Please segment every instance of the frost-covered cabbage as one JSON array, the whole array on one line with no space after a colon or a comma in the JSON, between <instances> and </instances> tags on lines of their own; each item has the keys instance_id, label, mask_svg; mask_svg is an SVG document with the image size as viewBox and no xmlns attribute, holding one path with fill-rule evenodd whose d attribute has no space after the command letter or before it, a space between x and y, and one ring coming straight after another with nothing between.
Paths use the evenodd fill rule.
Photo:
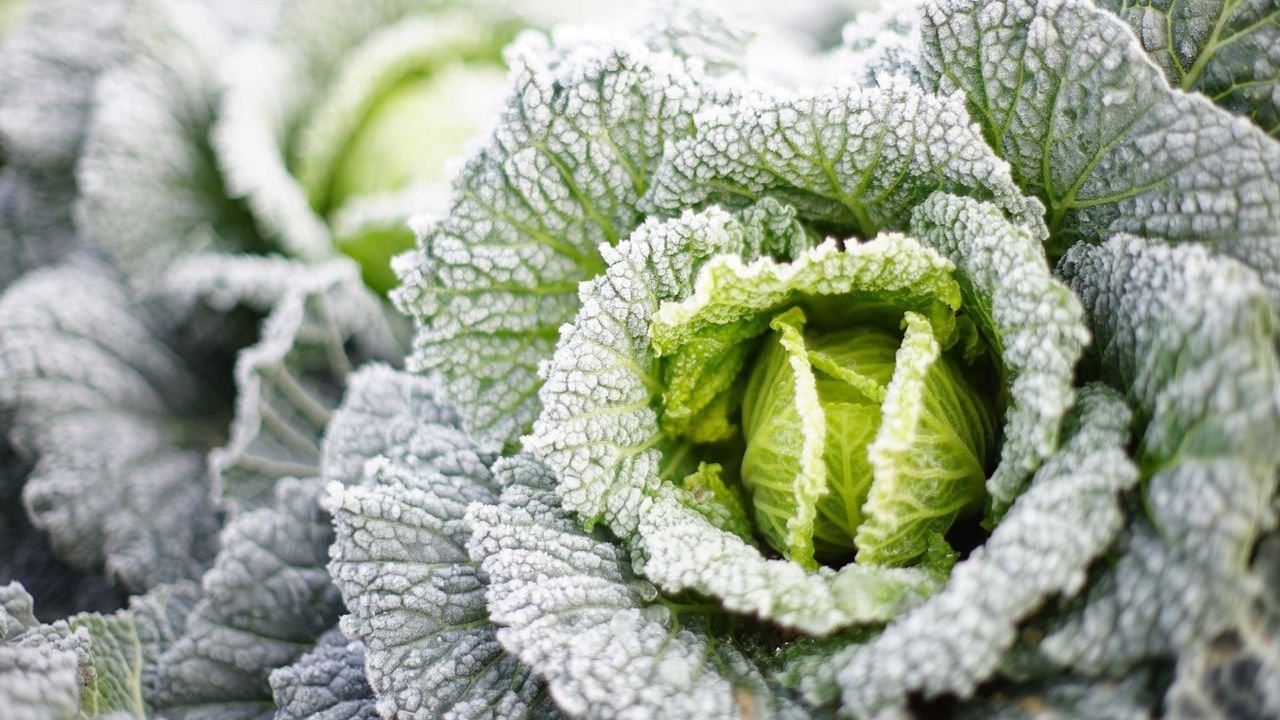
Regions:
<instances>
[{"instance_id":1,"label":"frost-covered cabbage","mask_svg":"<svg viewBox=\"0 0 1280 720\"><path fill-rule=\"evenodd\" d=\"M1275 141L1274 3L930 2L858 15L825 55L794 65L753 45L730 14L667 3L635 30L523 33L511 8L400 0L246 3L151 0L98 4L68 48L46 42L84 7L64 0L30 9L0 63L0 242L23 253L0 306L0 498L23 498L0 527L66 566L3 559L0 569L57 567L69 589L35 601L15 585L0 589L0 705L17 717L315 718L652 717L1278 717L1276 474L1280 403L1275 304L1280 298L1280 145ZM412 243L411 212L418 244L397 263L395 303L418 324L409 370L380 292L395 284L386 259ZM441 169L479 132L455 175Z\"/></svg>"},{"instance_id":2,"label":"frost-covered cabbage","mask_svg":"<svg viewBox=\"0 0 1280 720\"><path fill-rule=\"evenodd\" d=\"M1124 715L1230 709L1242 682L1206 668L1247 666L1260 687L1279 677L1273 657L1239 640L1257 629L1266 563L1253 550L1274 524L1280 369L1275 351L1280 149L1265 124L1266 92L1204 95L1189 74L1176 89L1126 23L1093 3L931 1L911 21L898 12L869 16L832 60L868 68L828 87L771 88L734 67L739 35L703 18L670 17L655 30L605 42L520 43L511 53L518 85L489 141L458 175L448 215L421 227L418 252L401 261L397 304L419 321L410 368L438 372L466 430L505 454L467 489L388 475L367 489L335 491L334 572L351 611L343 629L367 643L370 680L384 716L422 715L421 693L470 671L457 654L483 641L487 669L517 658L521 673L471 684L484 707L536 712L522 689L530 669L566 716L894 716L898 713ZM1196 69L1266 81L1265 63L1237 50L1272 31L1266 7L1226 4L1160 11ZM414 548L391 522L454 539ZM406 598L421 616L409 644L396 631ZM394 557L396 577L372 572L368 557ZM466 637L439 633L466 617Z\"/></svg>"}]
</instances>

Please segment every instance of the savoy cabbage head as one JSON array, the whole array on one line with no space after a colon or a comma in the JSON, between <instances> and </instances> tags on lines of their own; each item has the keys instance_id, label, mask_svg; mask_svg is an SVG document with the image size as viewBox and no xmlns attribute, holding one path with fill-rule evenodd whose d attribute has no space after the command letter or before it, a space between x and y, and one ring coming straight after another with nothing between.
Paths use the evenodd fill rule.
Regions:
<instances>
[{"instance_id":1,"label":"savoy cabbage head","mask_svg":"<svg viewBox=\"0 0 1280 720\"><path fill-rule=\"evenodd\" d=\"M516 88L490 140L461 169L448 215L421 228L418 251L401 260L397 303L419 322L410 368L439 372L464 429L506 454L479 483L501 489L497 501L472 498L463 527L471 562L368 529L413 507L436 508L410 525L423 531L451 522L442 490L374 477L372 490L341 490L332 502L339 529L332 567L352 613L343 627L367 643L369 674L383 714L413 713L416 689L445 682L458 666L433 653L462 606L497 629L472 628L538 675L561 711L573 717L878 715L927 707L963 713L1042 706L1177 712L1181 697L1216 692L1199 659L1265 595L1255 544L1274 525L1280 388L1275 343L1280 147L1263 124L1268 94L1204 95L1185 77L1177 88L1122 19L1088 1L986 3L940 0L924 4L911 28L896 13L877 16L889 41L855 48L875 75L811 88L774 88L734 67L738 34L687 14L609 43L522 39L512 52ZM1270 16L1228 3L1205 6L1216 35L1195 52L1199 69L1240 60L1234 48L1272 33ZM386 587L403 579L423 618L416 646L390 642ZM422 679L378 664L414 651L438 661ZM363 559L387 551L406 566L401 579L372 573ZM1164 13L1176 36L1203 33L1203 25L1174 8ZM1259 677L1277 678L1275 665L1252 660ZM488 707L516 701L484 691Z\"/></svg>"},{"instance_id":2,"label":"savoy cabbage head","mask_svg":"<svg viewBox=\"0 0 1280 720\"><path fill-rule=\"evenodd\" d=\"M830 48L777 62L733 16L689 3L661 3L630 30L521 31L544 16L536 7L438 2L113 0L86 16L70 46L49 47L85 6L60 0L30 10L0 54L0 249L20 260L0 275L0 531L24 542L0 554L0 571L52 580L0 587L0 704L12 717L338 718L1280 717L1280 536L1276 529L1280 376L1276 311L1280 302L1280 8L1273 2L932 1L859 14L839 32L815 9L806 28ZM417 329L409 355L383 292Z\"/></svg>"}]
</instances>

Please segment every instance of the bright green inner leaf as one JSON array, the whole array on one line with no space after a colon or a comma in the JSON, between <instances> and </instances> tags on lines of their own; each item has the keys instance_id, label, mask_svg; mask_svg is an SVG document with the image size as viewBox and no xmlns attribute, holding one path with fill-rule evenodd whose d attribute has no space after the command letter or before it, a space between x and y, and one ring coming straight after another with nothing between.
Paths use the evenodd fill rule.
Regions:
<instances>
[{"instance_id":1,"label":"bright green inner leaf","mask_svg":"<svg viewBox=\"0 0 1280 720\"><path fill-rule=\"evenodd\" d=\"M842 565L852 558L867 566L918 566L952 554L943 537L957 518L982 507L986 471L998 443L992 392L985 386L997 376L985 344L960 306L949 268L912 240L899 237L838 249L828 245L805 252L790 265L763 260L750 266L718 258L706 264L692 298L663 306L650 332L663 364L662 426L666 436L693 443L724 464L703 467L684 482L715 480L730 491L739 484L747 501L740 512L727 494L723 517L749 516L758 536L786 558L812 570L820 563ZM702 491L703 505L717 500L718 492Z\"/></svg>"},{"instance_id":2,"label":"bright green inner leaf","mask_svg":"<svg viewBox=\"0 0 1280 720\"><path fill-rule=\"evenodd\" d=\"M374 104L336 162L327 196L327 207L337 208L350 198L396 190L411 186L444 182L446 162L461 155L466 143L479 135L495 112L507 88L505 69L493 63L454 63L423 75L411 76L403 80Z\"/></svg>"}]
</instances>

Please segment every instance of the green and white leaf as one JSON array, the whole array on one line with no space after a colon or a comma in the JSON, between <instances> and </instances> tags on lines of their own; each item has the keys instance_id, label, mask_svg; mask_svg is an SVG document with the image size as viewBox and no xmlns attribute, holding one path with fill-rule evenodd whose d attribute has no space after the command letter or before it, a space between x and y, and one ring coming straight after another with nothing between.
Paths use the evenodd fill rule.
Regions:
<instances>
[{"instance_id":1,"label":"green and white leaf","mask_svg":"<svg viewBox=\"0 0 1280 720\"><path fill-rule=\"evenodd\" d=\"M184 622L196 590L191 583L163 586L132 600L130 608L110 615L82 614L47 625L39 625L33 615L32 599L19 584L13 583L0 588L0 626L4 629L0 644L0 699L8 717L19 718L111 719L144 718L149 710L143 691L143 677Z\"/></svg>"},{"instance_id":2,"label":"green and white leaf","mask_svg":"<svg viewBox=\"0 0 1280 720\"><path fill-rule=\"evenodd\" d=\"M727 104L710 106L695 115L693 133L669 146L644 203L668 214L711 202L742 207L768 195L796 207L801 220L839 229L839 235L870 239L882 230L905 230L914 207L938 190L992 201L1018 223L1043 236L1042 207L1016 185L1008 165L993 153L971 122L960 98L934 96L902 77L891 77L878 87L843 86L791 97L757 93Z\"/></svg>"},{"instance_id":3,"label":"green and white leaf","mask_svg":"<svg viewBox=\"0 0 1280 720\"><path fill-rule=\"evenodd\" d=\"M913 209L910 231L920 243L939 252L955 265L964 309L1001 363L1006 409L999 464L986 485L998 512L1016 497L1028 475L1057 448L1060 421L1073 401L1073 369L1090 337L1078 299L1050 274L1035 234L1007 220L996 206L966 197L937 193Z\"/></svg>"},{"instance_id":4,"label":"green and white leaf","mask_svg":"<svg viewBox=\"0 0 1280 720\"><path fill-rule=\"evenodd\" d=\"M643 218L638 206L666 144L691 130L693 113L703 104L704 87L691 62L669 48L655 50L631 39L613 48L553 48L537 36L527 36L507 50L515 88L485 145L473 153L454 181L448 214L420 232L418 251L399 261L397 272L404 283L394 296L400 308L419 322L410 366L414 370L437 370L445 377L448 399L459 407L465 429L484 440L511 445L529 428L539 412L537 364L552 355L558 328L577 312L577 285L604 270L599 248L627 237Z\"/></svg>"},{"instance_id":5,"label":"green and white leaf","mask_svg":"<svg viewBox=\"0 0 1280 720\"><path fill-rule=\"evenodd\" d=\"M962 91L970 113L994 149L1011 164L1017 185L1036 195L1046 205L1051 250L1060 253L1078 239L1099 242L1118 232L1210 245L1216 252L1238 258L1259 272L1274 301L1280 299L1280 146L1249 120L1216 107L1203 95L1171 89L1124 22L1084 0L978 2L974 0L935 0L926 6L923 30L926 83L942 92Z\"/></svg>"}]
</instances>

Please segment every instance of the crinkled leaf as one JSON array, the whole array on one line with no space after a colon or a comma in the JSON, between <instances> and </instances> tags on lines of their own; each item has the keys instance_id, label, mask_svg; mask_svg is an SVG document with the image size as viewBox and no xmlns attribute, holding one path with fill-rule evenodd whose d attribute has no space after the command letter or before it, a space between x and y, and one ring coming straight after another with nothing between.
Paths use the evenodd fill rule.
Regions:
<instances>
[{"instance_id":1,"label":"crinkled leaf","mask_svg":"<svg viewBox=\"0 0 1280 720\"><path fill-rule=\"evenodd\" d=\"M0 586L0 670L0 706L4 707L7 715L17 720L76 720L79 716L81 684L79 667L84 655L81 649L88 641L87 633L81 632L70 638L62 638L55 632L52 636L41 632L34 617L31 598L17 582Z\"/></svg>"},{"instance_id":2,"label":"crinkled leaf","mask_svg":"<svg viewBox=\"0 0 1280 720\"><path fill-rule=\"evenodd\" d=\"M837 696L849 715L872 718L889 709L904 708L914 692L930 699L950 693L966 699L998 670L1002 657L1015 641L1018 624L1053 596L1071 596L1082 589L1091 563L1109 547L1125 524L1119 495L1136 484L1139 472L1126 455L1131 414L1118 395L1099 384L1082 390L1080 401L1065 423L1066 444L1043 465L987 541L953 569L945 586L918 607L894 621L872 641L835 651L830 658L803 661L788 669L788 677L815 702L833 702Z\"/></svg>"},{"instance_id":3,"label":"crinkled leaf","mask_svg":"<svg viewBox=\"0 0 1280 720\"><path fill-rule=\"evenodd\" d=\"M0 697L8 718L145 718L148 708L142 690L142 674L153 667L159 654L182 626L195 594L194 583L158 587L144 596L135 597L130 608L110 615L82 614L47 625L38 625L34 618L31 597L16 583L0 588L0 625L4 630L0 648Z\"/></svg>"},{"instance_id":4,"label":"crinkled leaf","mask_svg":"<svg viewBox=\"0 0 1280 720\"><path fill-rule=\"evenodd\" d=\"M223 532L223 549L203 579L203 595L187 619L185 631L168 647L146 680L148 702L166 718L270 718L274 711L269 676L273 669L292 663L335 623L341 611L341 600L326 571L327 552L334 533L319 503L323 483L317 479L297 480L289 478L277 482L275 505L240 514Z\"/></svg>"},{"instance_id":5,"label":"crinkled leaf","mask_svg":"<svg viewBox=\"0 0 1280 720\"><path fill-rule=\"evenodd\" d=\"M545 48L545 42L529 36L508 52L516 88L486 145L472 155L454 182L454 193L446 217L422 230L418 251L406 256L397 269L404 283L395 297L401 308L419 321L412 368L440 370L446 379L449 399L458 405L466 429L484 439L510 444L527 430L539 411L537 363L551 355L559 326L570 319L578 307L577 284L603 270L598 248L624 239L643 218L637 206L666 143L690 130L692 114L702 103L703 90L685 59L629 41L614 49L582 48L574 52Z\"/></svg>"},{"instance_id":6,"label":"crinkled leaf","mask_svg":"<svg viewBox=\"0 0 1280 720\"><path fill-rule=\"evenodd\" d=\"M840 228L842 233L870 239L883 229L905 229L913 207L937 190L989 199L1021 223L1040 233L1042 207L1016 186L1007 164L994 155L970 122L960 99L934 96L899 76L878 87L845 86L793 97L751 96L731 104L710 106L695 116L695 133L670 145L645 201L667 214L709 202L741 206L768 195L794 205L803 220Z\"/></svg>"},{"instance_id":7,"label":"crinkled leaf","mask_svg":"<svg viewBox=\"0 0 1280 720\"><path fill-rule=\"evenodd\" d=\"M469 504L496 501L488 464L493 458L455 427L453 413L435 406L435 385L421 378L376 367L360 373L330 435L328 458L335 460L326 476L349 483L339 472L370 453L384 453L364 463L362 484L330 484L336 537L329 567L351 613L341 622L345 633L366 645L366 673L383 716L402 718L517 716L539 715L539 683L497 644L484 601L485 577L466 552L469 529L464 517ZM416 418L419 411L446 423L438 424Z\"/></svg>"},{"instance_id":8,"label":"crinkled leaf","mask_svg":"<svg viewBox=\"0 0 1280 720\"><path fill-rule=\"evenodd\" d=\"M272 671L270 681L277 710L273 720L376 720L379 716L375 708L373 696L364 675L364 648L359 642L349 640L334 628L321 637L315 648L293 664Z\"/></svg>"},{"instance_id":9,"label":"crinkled leaf","mask_svg":"<svg viewBox=\"0 0 1280 720\"><path fill-rule=\"evenodd\" d=\"M474 504L468 516L474 532L468 548L489 577L488 598L490 619L499 625L498 641L547 682L552 700L569 716L588 718L669 716L711 718L807 717L805 713L766 683L750 659L731 643L719 642L709 623L699 619L696 609L688 614L655 601L653 588L632 574L625 551L609 540L582 532L579 522L562 511L554 491L555 477L527 454L501 461L494 469L506 486L498 505Z\"/></svg>"},{"instance_id":10,"label":"crinkled leaf","mask_svg":"<svg viewBox=\"0 0 1280 720\"><path fill-rule=\"evenodd\" d=\"M217 438L219 411L206 386L165 342L165 332L101 267L85 263L58 267L30 274L0 298L0 403L13 417L12 439L17 450L36 461L23 495L34 524L50 533L55 550L71 563L86 569L103 568L134 592L197 573L212 557L216 542L216 519L211 505L203 457L208 435Z\"/></svg>"},{"instance_id":11,"label":"crinkled leaf","mask_svg":"<svg viewBox=\"0 0 1280 720\"><path fill-rule=\"evenodd\" d=\"M926 5L923 29L925 74L930 85L944 92L962 90L970 112L993 147L1013 165L1017 183L1046 203L1053 248L1061 251L1080 237L1096 243L1119 231L1209 245L1217 251L1240 259L1258 271L1275 299L1280 299L1280 251L1276 250L1280 220L1280 143L1275 143L1247 119L1216 108L1206 97L1171 89L1123 21L1083 0L979 2L975 0L936 0Z\"/></svg>"},{"instance_id":12,"label":"crinkled leaf","mask_svg":"<svg viewBox=\"0 0 1280 720\"><path fill-rule=\"evenodd\" d=\"M1134 30L1151 59L1163 70L1171 85L1187 91L1198 90L1226 109L1252 118L1257 125L1274 137L1280 138L1280 5L1273 0L1145 0L1133 1L1102 0L1097 4L1119 14Z\"/></svg>"},{"instance_id":13,"label":"crinkled leaf","mask_svg":"<svg viewBox=\"0 0 1280 720\"><path fill-rule=\"evenodd\" d=\"M429 462L442 471L454 475L484 477L493 454L457 429L458 417L453 408L441 402L439 381L398 371L386 365L370 363L349 376L348 389L339 408L333 415L326 429L323 446L322 477L327 482L353 486L362 483L365 465L371 458L384 457L396 462Z\"/></svg>"},{"instance_id":14,"label":"crinkled leaf","mask_svg":"<svg viewBox=\"0 0 1280 720\"><path fill-rule=\"evenodd\" d=\"M1144 471L1143 514L1132 518L1111 566L1100 570L1083 600L1052 621L1039 649L1050 661L1092 672L1127 667L1138 660L1193 650L1230 624L1248 597L1247 562L1260 531L1274 520L1269 504L1275 492L1280 449L1273 440L1280 431L1280 369L1272 342L1276 321L1262 284L1251 270L1229 259L1214 258L1203 248L1157 244L1122 235L1101 246L1076 246L1059 268L1081 299L1091 319L1103 378L1125 392L1136 411L1141 440L1135 460Z\"/></svg>"}]
</instances>

